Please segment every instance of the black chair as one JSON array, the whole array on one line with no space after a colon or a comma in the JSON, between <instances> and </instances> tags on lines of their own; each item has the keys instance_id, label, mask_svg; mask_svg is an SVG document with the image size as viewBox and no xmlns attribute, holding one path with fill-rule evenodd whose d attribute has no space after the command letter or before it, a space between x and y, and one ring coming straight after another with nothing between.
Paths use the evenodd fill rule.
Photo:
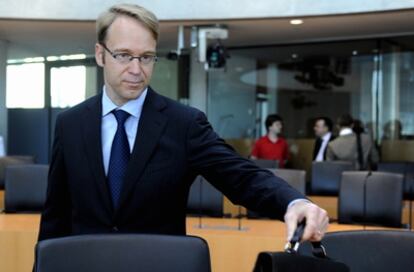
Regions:
<instances>
[{"instance_id":1,"label":"black chair","mask_svg":"<svg viewBox=\"0 0 414 272\"><path fill-rule=\"evenodd\" d=\"M402 227L401 221L403 188L403 175L387 173L360 171L351 171L342 173L342 178L338 206L338 219L339 223L350 224L357 223L377 225L392 227Z\"/></svg>"},{"instance_id":2,"label":"black chair","mask_svg":"<svg viewBox=\"0 0 414 272\"><path fill-rule=\"evenodd\" d=\"M8 166L6 170L5 181L5 212L9 213L20 212L41 212L46 198L48 171L48 165L32 164L28 164L26 165L16 165Z\"/></svg>"},{"instance_id":3,"label":"black chair","mask_svg":"<svg viewBox=\"0 0 414 272\"><path fill-rule=\"evenodd\" d=\"M305 194L306 178L306 171L302 170L286 169L266 169L270 171L274 174L274 175L279 177L286 181L287 183L297 190L303 194ZM248 210L247 211L247 217L250 218L255 219L264 218L268 218L268 216L262 214L254 211Z\"/></svg>"},{"instance_id":4,"label":"black chair","mask_svg":"<svg viewBox=\"0 0 414 272\"><path fill-rule=\"evenodd\" d=\"M199 237L181 236L153 235L136 234L114 235L109 234L107 235L85 235L45 240L38 243L36 247L36 256L35 271L38 272L99 272L129 272L133 271L148 272L181 271L192 272L211 272L210 263L209 248L206 242Z\"/></svg>"},{"instance_id":5,"label":"black chair","mask_svg":"<svg viewBox=\"0 0 414 272\"><path fill-rule=\"evenodd\" d=\"M15 165L27 164L31 164L35 163L35 160L33 156L3 156L5 157L0 157L0 189L4 189L5 183L5 171L8 166Z\"/></svg>"},{"instance_id":6,"label":"black chair","mask_svg":"<svg viewBox=\"0 0 414 272\"><path fill-rule=\"evenodd\" d=\"M400 174L404 176L404 199L413 200L414 200L414 162L382 162L378 164L378 171L383 172L393 173Z\"/></svg>"},{"instance_id":7,"label":"black chair","mask_svg":"<svg viewBox=\"0 0 414 272\"><path fill-rule=\"evenodd\" d=\"M312 165L311 191L311 194L316 195L338 196L339 190L339 186L341 178L342 172L354 170L354 166L351 162L339 161L325 161L323 162L313 162Z\"/></svg>"},{"instance_id":8,"label":"black chair","mask_svg":"<svg viewBox=\"0 0 414 272\"><path fill-rule=\"evenodd\" d=\"M327 233L325 237L322 241L326 249L328 256L333 259L347 264L352 272L365 272L369 271L382 272L396 271L401 272L409 272L413 271L414 263L414 233L407 231L396 231L376 230L374 231L351 231ZM299 254L307 255L311 255L311 247L310 243L306 242L299 247Z\"/></svg>"},{"instance_id":9,"label":"black chair","mask_svg":"<svg viewBox=\"0 0 414 272\"><path fill-rule=\"evenodd\" d=\"M223 198L223 194L213 186L205 179L201 176L197 176L192 185L190 189L187 205L187 214L191 216L204 216L221 217L225 216L223 209L223 204L224 200Z\"/></svg>"},{"instance_id":10,"label":"black chair","mask_svg":"<svg viewBox=\"0 0 414 272\"><path fill-rule=\"evenodd\" d=\"M291 185L294 188L303 194L305 194L306 180L306 171L302 170L292 169L267 169L272 172L277 176L281 178Z\"/></svg>"},{"instance_id":11,"label":"black chair","mask_svg":"<svg viewBox=\"0 0 414 272\"><path fill-rule=\"evenodd\" d=\"M258 159L252 159L253 162L258 166L262 168L272 168L270 169L278 168L279 166L279 162L278 160L274 160Z\"/></svg>"}]
</instances>

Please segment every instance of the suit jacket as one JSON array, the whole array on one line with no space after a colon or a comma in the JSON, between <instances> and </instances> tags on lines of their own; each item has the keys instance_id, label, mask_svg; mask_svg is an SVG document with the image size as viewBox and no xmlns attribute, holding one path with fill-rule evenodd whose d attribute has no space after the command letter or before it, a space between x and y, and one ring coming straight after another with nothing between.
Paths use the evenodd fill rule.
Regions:
<instances>
[{"instance_id":1,"label":"suit jacket","mask_svg":"<svg viewBox=\"0 0 414 272\"><path fill-rule=\"evenodd\" d=\"M353 162L356 170L363 169L367 169L379 162L379 156L377 150L370 136L366 134L362 133L360 134L361 138L362 155L364 165L360 166L358 160L358 150L356 134L352 134L348 135L340 136L328 144L327 156L327 160L331 161L335 160L348 161Z\"/></svg>"},{"instance_id":2,"label":"suit jacket","mask_svg":"<svg viewBox=\"0 0 414 272\"><path fill-rule=\"evenodd\" d=\"M322 141L323 141L319 136L315 141L313 153L313 160L315 160L317 156L322 145ZM323 158L325 161L326 159L326 155L328 147L327 145L324 151ZM328 143L334 140L335 138L335 137L331 132L331 135L328 141Z\"/></svg>"},{"instance_id":3,"label":"suit jacket","mask_svg":"<svg viewBox=\"0 0 414 272\"><path fill-rule=\"evenodd\" d=\"M182 105L158 94L149 88L138 127L138 131L128 167L120 198L119 209L113 210L103 165L101 142L101 103L102 95L95 96L76 106L60 114L57 119L48 184L47 198L40 225L39 240L70 235L117 232L128 233L151 233L185 235L186 204L190 187L196 175L200 174L226 195L234 203L244 205L250 209L263 212L271 216L282 218L291 200L305 197L268 171L259 168L253 163L241 157L215 133L203 113L196 109Z\"/></svg>"}]
</instances>

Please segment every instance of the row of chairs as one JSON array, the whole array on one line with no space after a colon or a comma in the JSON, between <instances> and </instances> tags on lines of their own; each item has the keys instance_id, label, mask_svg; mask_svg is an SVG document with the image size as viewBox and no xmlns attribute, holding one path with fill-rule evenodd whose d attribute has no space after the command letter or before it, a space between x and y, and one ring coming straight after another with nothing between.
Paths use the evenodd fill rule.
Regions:
<instances>
[{"instance_id":1,"label":"row of chairs","mask_svg":"<svg viewBox=\"0 0 414 272\"><path fill-rule=\"evenodd\" d=\"M338 204L338 222L342 224L361 224L378 225L392 227L403 227L402 220L403 183L403 176L399 174L380 172L354 171L342 171L342 173L338 173L338 189L339 193ZM215 216L219 217L226 216L223 212L223 195L202 177L198 176L191 189L188 205L189 214L200 216ZM305 178L306 174L304 170L281 169L268 169L276 175L284 179L292 186L303 193L305 192ZM266 218L266 216L253 211L247 210L247 218Z\"/></svg>"},{"instance_id":2,"label":"row of chairs","mask_svg":"<svg viewBox=\"0 0 414 272\"><path fill-rule=\"evenodd\" d=\"M201 216L224 217L229 217L230 215L223 212L223 194L210 184L206 179L201 176L197 176L192 186L191 185L187 206L187 213L191 216ZM306 173L304 170L282 169L277 169L273 168L268 170L272 172L277 176L287 181L293 187L305 195L306 179ZM249 211L249 217L254 218L259 217L256 213Z\"/></svg>"},{"instance_id":3,"label":"row of chairs","mask_svg":"<svg viewBox=\"0 0 414 272\"><path fill-rule=\"evenodd\" d=\"M341 179L341 174L345 171L352 171L356 169L353 163L345 161L325 161L323 162L313 162L311 172L312 174L311 179L306 191L309 195L315 195L338 196ZM377 172L382 172L400 174L403 176L404 190L404 199L410 200L414 200L414 162L382 162L378 164ZM278 168L278 160L269 160L259 159L257 160L253 160L257 165L263 168L269 168L271 169Z\"/></svg>"},{"instance_id":4,"label":"row of chairs","mask_svg":"<svg viewBox=\"0 0 414 272\"><path fill-rule=\"evenodd\" d=\"M314 162L312 165L312 175L310 185L308 192L313 195L320 195L337 196L339 195L339 191L341 179L341 174L345 171L351 171L355 169L352 163L343 161L332 161L330 162ZM404 190L404 199L414 199L414 162L380 162L378 166L377 172L393 173L403 175Z\"/></svg>"},{"instance_id":5,"label":"row of chairs","mask_svg":"<svg viewBox=\"0 0 414 272\"><path fill-rule=\"evenodd\" d=\"M342 223L368 223L396 227L401 227L401 220L403 181L403 175L378 172L346 171L339 174L342 181L339 186L338 221ZM27 164L9 166L6 174L5 183L6 192L5 197L5 211L9 213L18 212L41 212L45 199L47 184L48 165ZM189 195L187 213L191 215L199 216L203 215L219 217L230 216L223 213L223 195L200 175L194 182ZM294 187L305 194L305 171L288 169L268 169L276 175L284 179ZM249 210L247 216L251 218L264 217Z\"/></svg>"},{"instance_id":6,"label":"row of chairs","mask_svg":"<svg viewBox=\"0 0 414 272\"><path fill-rule=\"evenodd\" d=\"M45 240L36 245L36 259L35 272L42 272L97 271L104 272L115 271L119 272L134 271L152 272L171 271L204 272L211 271L210 257L208 245L203 239L195 237L129 234L130 235L87 235ZM322 241L330 258L345 263L354 272L363 272L370 271L383 272L394 271L405 272L412 271L414 262L412 257L414 253L414 233L405 231L348 231L328 233ZM299 254L310 256L312 251L309 243L303 243L299 248Z\"/></svg>"},{"instance_id":7,"label":"row of chairs","mask_svg":"<svg viewBox=\"0 0 414 272\"><path fill-rule=\"evenodd\" d=\"M34 164L20 164L8 166L5 176L5 211L9 213L18 212L41 212L46 195L47 185L48 165ZM197 176L190 190L187 208L188 215L204 215L216 217L223 217L230 216L223 213L223 194L214 187L201 176ZM288 181L294 187L305 194L305 171L301 170L279 169L269 169L276 175Z\"/></svg>"}]
</instances>

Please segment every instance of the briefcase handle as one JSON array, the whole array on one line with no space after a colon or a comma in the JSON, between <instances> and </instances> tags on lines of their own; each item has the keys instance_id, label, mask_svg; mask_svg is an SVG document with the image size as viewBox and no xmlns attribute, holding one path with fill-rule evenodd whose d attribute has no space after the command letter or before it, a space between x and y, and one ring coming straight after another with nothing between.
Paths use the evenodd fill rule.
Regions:
<instances>
[{"instance_id":1,"label":"briefcase handle","mask_svg":"<svg viewBox=\"0 0 414 272\"><path fill-rule=\"evenodd\" d=\"M306 219L303 220L303 221L299 223L295 231L293 236L289 242L285 245L285 252L292 254L297 254L298 249L306 226ZM312 246L312 254L316 257L324 259L328 258L324 247L321 242L311 242Z\"/></svg>"}]
</instances>

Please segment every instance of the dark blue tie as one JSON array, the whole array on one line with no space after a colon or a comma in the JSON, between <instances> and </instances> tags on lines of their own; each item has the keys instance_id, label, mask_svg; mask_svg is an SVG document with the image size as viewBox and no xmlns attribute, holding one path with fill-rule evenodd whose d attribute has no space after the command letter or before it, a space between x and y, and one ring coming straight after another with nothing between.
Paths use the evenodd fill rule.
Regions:
<instances>
[{"instance_id":1,"label":"dark blue tie","mask_svg":"<svg viewBox=\"0 0 414 272\"><path fill-rule=\"evenodd\" d=\"M113 206L116 210L118 208L120 195L122 187L125 177L127 167L130 156L130 149L124 125L126 120L130 115L130 114L122 110L112 111L116 119L118 124L116 133L112 144L109 164L108 175L108 181L112 199Z\"/></svg>"}]
</instances>

